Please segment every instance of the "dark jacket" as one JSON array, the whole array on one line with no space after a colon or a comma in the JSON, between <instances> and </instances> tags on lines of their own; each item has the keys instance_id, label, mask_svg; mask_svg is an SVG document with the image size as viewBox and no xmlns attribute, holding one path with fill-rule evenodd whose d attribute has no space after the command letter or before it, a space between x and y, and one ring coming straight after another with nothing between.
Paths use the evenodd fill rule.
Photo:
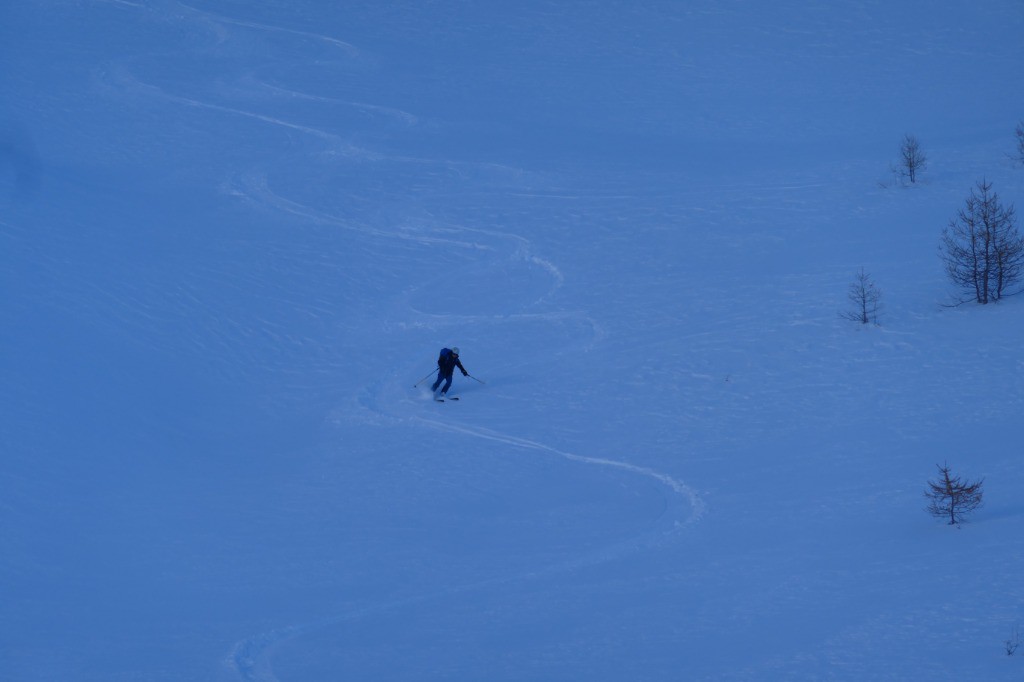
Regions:
<instances>
[{"instance_id":1,"label":"dark jacket","mask_svg":"<svg viewBox=\"0 0 1024 682\"><path fill-rule=\"evenodd\" d=\"M469 374L462 365L457 355L447 348L442 348L437 362L439 370L439 374L444 377L448 377L452 376L455 368L458 367L465 377Z\"/></svg>"}]
</instances>

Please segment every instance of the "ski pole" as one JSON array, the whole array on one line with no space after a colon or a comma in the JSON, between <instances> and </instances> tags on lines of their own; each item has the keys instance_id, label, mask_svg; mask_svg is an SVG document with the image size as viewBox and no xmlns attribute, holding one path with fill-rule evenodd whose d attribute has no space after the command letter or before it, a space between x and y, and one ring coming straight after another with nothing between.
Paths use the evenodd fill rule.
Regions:
<instances>
[{"instance_id":1,"label":"ski pole","mask_svg":"<svg viewBox=\"0 0 1024 682\"><path fill-rule=\"evenodd\" d=\"M434 369L434 370L420 380L414 384L414 388L419 386L422 382L429 378L435 373L439 370L438 369Z\"/></svg>"},{"instance_id":2,"label":"ski pole","mask_svg":"<svg viewBox=\"0 0 1024 682\"><path fill-rule=\"evenodd\" d=\"M485 382L467 373L466 377L467 376L472 379L482 384L486 385Z\"/></svg>"}]
</instances>

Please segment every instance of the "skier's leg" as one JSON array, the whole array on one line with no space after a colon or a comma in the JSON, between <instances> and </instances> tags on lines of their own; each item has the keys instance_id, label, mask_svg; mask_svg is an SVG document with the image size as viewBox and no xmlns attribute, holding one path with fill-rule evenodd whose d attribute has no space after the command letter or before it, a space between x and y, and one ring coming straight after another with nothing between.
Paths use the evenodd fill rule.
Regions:
<instances>
[{"instance_id":1,"label":"skier's leg","mask_svg":"<svg viewBox=\"0 0 1024 682\"><path fill-rule=\"evenodd\" d=\"M432 392L436 392L439 385L440 385L444 378L440 372L439 372L436 380L431 388Z\"/></svg>"},{"instance_id":2,"label":"skier's leg","mask_svg":"<svg viewBox=\"0 0 1024 682\"><path fill-rule=\"evenodd\" d=\"M445 377L445 383L441 391L441 395L445 395L451 386L453 379L453 374L450 374Z\"/></svg>"}]
</instances>

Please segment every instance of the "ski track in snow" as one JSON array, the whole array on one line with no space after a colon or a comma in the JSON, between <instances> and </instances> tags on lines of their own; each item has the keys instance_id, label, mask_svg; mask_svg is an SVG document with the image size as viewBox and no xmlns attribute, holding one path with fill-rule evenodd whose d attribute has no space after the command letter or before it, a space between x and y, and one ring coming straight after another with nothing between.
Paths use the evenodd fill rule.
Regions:
<instances>
[{"instance_id":1,"label":"ski track in snow","mask_svg":"<svg viewBox=\"0 0 1024 682\"><path fill-rule=\"evenodd\" d=\"M156 85L141 81L124 68L114 69L106 77L112 85L189 107L208 110L252 119L309 135L331 144L331 152L353 157L362 156L370 156L369 152L344 142L339 135L316 128L295 123L279 118L243 109L212 103L186 96L171 93Z\"/></svg>"},{"instance_id":2,"label":"ski track in snow","mask_svg":"<svg viewBox=\"0 0 1024 682\"><path fill-rule=\"evenodd\" d=\"M275 649L286 642L368 616L397 611L420 604L525 581L542 579L610 561L665 541L683 528L700 520L704 512L704 503L696 492L679 480L650 469L615 460L587 457L559 450L541 443L502 434L487 429L456 426L416 417L415 421L423 423L425 428L443 429L472 437L495 441L518 447L548 452L571 461L593 466L609 467L652 478L670 489L672 493L666 500L666 507L657 524L643 534L567 560L531 570L450 587L399 599L384 601L319 620L268 631L243 640L234 647L227 661L241 679L253 682L279 682L273 671L272 660ZM689 514L683 521L678 518L683 512L679 502L685 499L691 509Z\"/></svg>"},{"instance_id":3,"label":"ski track in snow","mask_svg":"<svg viewBox=\"0 0 1024 682\"><path fill-rule=\"evenodd\" d=\"M370 388L370 398L361 405L377 417L370 422L385 425L404 423L549 454L583 466L599 467L653 480L667 491L663 513L643 533L572 558L527 571L439 589L400 599L388 600L315 621L275 629L246 638L234 646L227 663L241 679L256 682L276 681L272 666L273 650L282 643L375 613L401 610L417 603L578 570L583 567L603 563L664 542L703 517L705 505L698 493L681 481L656 470L622 461L574 453L537 441L481 427L464 425L384 410L378 398L382 390L396 390L403 381L394 376L389 383ZM551 281L544 294L526 304L527 312L509 314L442 316L416 309L407 295L396 303L413 326L422 325L423 317L443 320L446 324L485 323L514 324L525 321L547 321L582 320L590 330L590 341L578 341L586 348L605 336L601 325L582 311L529 312L529 308L550 300L566 280L558 264L535 254L531 241L517 234L456 225L384 229L347 220L315 207L296 202L271 189L267 174L251 171L226 184L224 191L265 210L284 213L312 223L358 232L372 239L411 241L427 248L457 248L472 252L506 253L511 261L524 262L541 271ZM456 167L467 163L433 159L386 157L347 143L338 134L248 110L170 93L158 86L139 81L126 70L115 71L114 84L167 101L198 109L243 117L313 136L328 146L330 151L343 157ZM360 51L352 45L329 36L222 16L179 3L180 7L204 21L319 40L340 48L354 58ZM416 124L414 115L368 104L351 105L399 117L408 124ZM288 96L318 100L325 99L276 85L266 87ZM472 164L479 167L505 169L489 164Z\"/></svg>"},{"instance_id":4,"label":"ski track in snow","mask_svg":"<svg viewBox=\"0 0 1024 682\"><path fill-rule=\"evenodd\" d=\"M379 399L382 392L400 393L403 379L394 376L369 390L361 406L374 416L368 422L385 427L400 424L415 424L426 429L441 430L467 437L550 454L581 465L606 468L650 479L667 489L665 511L644 533L573 558L529 571L446 588L398 600L387 601L320 620L273 630L245 639L234 647L228 662L241 679L253 682L275 682L271 662L274 649L285 642L372 614L394 611L423 602L527 580L535 580L606 562L667 541L684 528L700 520L705 512L705 504L697 492L682 481L656 470L613 459L593 457L565 451L544 443L492 430L385 410L382 405L388 401ZM556 264L533 254L531 242L520 235L474 228L449 226L442 229L444 234L463 232L472 236L464 240L366 228L358 228L375 237L411 239L427 246L458 246L498 252L500 247L481 244L476 238L512 244L510 258L528 262L540 268L552 281L547 293L530 305L535 305L549 298L564 282L564 276ZM592 340L580 342L587 346L602 338L604 333L600 325L583 312L559 311L548 313L528 313L513 315L434 315L448 325L511 323L538 320L546 321L583 320L592 331ZM286 212L314 222L351 227L344 221L288 199L270 190L264 176L254 181L250 179L238 193L268 209ZM422 318L432 314L415 309L407 299L397 304L416 320L407 325L422 326ZM408 399L404 404L413 405L416 401Z\"/></svg>"},{"instance_id":5,"label":"ski track in snow","mask_svg":"<svg viewBox=\"0 0 1024 682\"><path fill-rule=\"evenodd\" d=\"M297 36L301 38L309 38L320 41L339 48L352 56L357 56L361 53L358 48L350 43L327 35L261 23L235 19L190 6L179 2L178 6L184 10L189 11L209 21L217 23L270 32L275 32Z\"/></svg>"},{"instance_id":6,"label":"ski track in snow","mask_svg":"<svg viewBox=\"0 0 1024 682\"><path fill-rule=\"evenodd\" d=\"M289 130L306 134L330 144L323 154L377 162L387 161L428 166L438 166L454 170L460 167L491 170L514 176L520 173L519 169L498 163L445 159L426 158L414 156L389 154L374 151L348 142L339 134L311 126L303 125L255 111L233 107L170 92L156 85L139 80L125 67L109 69L109 73L98 74L99 78L107 80L108 85L119 87L189 107L209 110L250 119ZM346 106L400 118L408 122L413 115L388 107L363 103L346 103ZM323 100L324 98L292 90L292 97L302 95L311 99Z\"/></svg>"},{"instance_id":7,"label":"ski track in snow","mask_svg":"<svg viewBox=\"0 0 1024 682\"><path fill-rule=\"evenodd\" d=\"M582 465L609 468L652 479L669 490L664 511L651 527L641 534L571 558L532 570L449 587L400 599L385 601L320 620L264 632L239 642L233 649L227 662L240 678L252 682L278 682L272 664L274 650L286 642L371 615L398 611L414 605L519 582L542 579L614 560L634 552L666 542L686 527L701 520L705 511L705 504L697 492L680 480L652 469L617 460L585 456L561 450L546 444L480 427L471 427L416 416L404 419L392 416L385 421L390 425L393 421L418 424L425 428L445 431L473 438L492 441L519 448L544 452Z\"/></svg>"},{"instance_id":8,"label":"ski track in snow","mask_svg":"<svg viewBox=\"0 0 1024 682\"><path fill-rule=\"evenodd\" d=\"M373 115L381 116L390 120L397 121L411 128L419 123L419 118L411 113L391 107L370 104L345 100L338 98L316 95L286 88L260 80L252 80L255 86L275 95L288 98L339 105L347 107Z\"/></svg>"},{"instance_id":9,"label":"ski track in snow","mask_svg":"<svg viewBox=\"0 0 1024 682\"><path fill-rule=\"evenodd\" d=\"M277 682L272 666L273 650L286 642L373 614L397 611L421 603L523 581L540 579L607 562L667 541L684 528L700 520L705 512L705 504L697 492L682 481L652 469L617 460L587 456L562 450L547 444L485 428L454 424L450 422L389 412L382 408L381 391L401 391L402 379L393 376L390 381L369 390L370 398L361 405L374 415L369 421L385 428L397 424L416 424L425 429L440 430L470 438L495 442L518 448L546 453L585 466L600 467L650 479L667 489L665 511L644 533L573 558L529 571L441 589L397 600L387 601L320 620L264 632L239 642L229 656L228 663L241 679L253 682ZM505 243L510 259L528 262L543 271L551 281L548 291L529 305L536 305L550 298L564 284L564 276L556 264L534 254L530 240L515 234L464 227L444 227L441 236L430 230L417 234L358 226L286 198L271 190L265 177L247 179L236 191L249 201L317 223L359 230L370 237L409 240L431 247L455 247L492 252L502 248L485 242ZM447 325L511 323L540 320L544 321L581 320L591 328L591 340L579 342L587 347L602 338L604 333L600 325L583 312L565 311L503 315L436 315L418 310L406 300L399 303L413 321L404 324L421 327L424 317L433 317ZM465 233L466 239L452 238L455 233Z\"/></svg>"},{"instance_id":10,"label":"ski track in snow","mask_svg":"<svg viewBox=\"0 0 1024 682\"><path fill-rule=\"evenodd\" d=\"M477 242L451 239L409 229L396 229L388 230L355 223L283 197L270 188L266 174L244 176L227 187L227 192L257 205L278 210L304 219L316 224L333 226L362 233L371 237L404 240L430 246L456 247L471 250L490 250L490 247Z\"/></svg>"},{"instance_id":11,"label":"ski track in snow","mask_svg":"<svg viewBox=\"0 0 1024 682\"><path fill-rule=\"evenodd\" d=\"M420 603L522 581L541 579L613 560L669 540L684 528L700 520L705 512L705 504L697 492L682 481L656 470L613 459L593 457L566 451L544 443L482 427L470 426L385 409L382 405L396 403L415 406L415 400L380 400L382 392L400 394L404 385L402 377L393 376L374 387L368 387L367 396L360 404L372 415L368 422L384 428L399 424L413 424L425 429L441 430L469 438L501 443L512 447L546 453L583 466L600 467L650 479L667 489L664 511L650 527L640 534L566 560L525 572L444 588L402 599L387 601L320 620L264 632L241 641L234 648L227 662L241 679L253 682L276 682L271 663L275 648L288 641L372 614L396 611ZM522 236L504 232L457 226L426 228L418 234L351 225L346 221L286 198L271 190L265 176L247 178L235 189L235 193L268 210L280 211L317 223L359 230L374 238L412 240L430 248L455 246L489 252L507 251L509 259L526 262L537 267L551 280L547 292L527 307L532 307L550 298L564 283L564 275L555 263L534 254L531 242ZM600 325L583 311L482 315L437 315L416 309L408 299L408 293L396 304L404 316L413 318L409 326L423 326L423 317L432 317L448 326L472 324L511 324L538 320L552 322L571 320L582 321L590 330L590 339L577 341L587 347L605 335ZM466 235L464 239L454 238L460 234Z\"/></svg>"},{"instance_id":12,"label":"ski track in snow","mask_svg":"<svg viewBox=\"0 0 1024 682\"><path fill-rule=\"evenodd\" d=\"M674 520L674 527L678 528L699 521L705 510L705 504L696 492L684 483L668 475L646 467L637 466L623 461L585 456L563 451L545 444L522 438L502 434L489 429L461 426L446 422L415 417L415 421L423 423L428 427L472 436L478 438L500 442L520 448L538 450L551 453L568 460L589 465L613 468L652 478L686 499L691 507L691 513L685 521Z\"/></svg>"}]
</instances>

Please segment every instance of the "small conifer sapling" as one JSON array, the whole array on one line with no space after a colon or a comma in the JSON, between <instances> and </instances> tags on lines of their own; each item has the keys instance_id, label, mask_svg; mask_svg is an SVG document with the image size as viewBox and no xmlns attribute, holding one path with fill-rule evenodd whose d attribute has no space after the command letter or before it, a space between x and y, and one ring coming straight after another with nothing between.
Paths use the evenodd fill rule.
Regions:
<instances>
[{"instance_id":1,"label":"small conifer sapling","mask_svg":"<svg viewBox=\"0 0 1024 682\"><path fill-rule=\"evenodd\" d=\"M941 466L936 465L939 470L940 476L938 480L929 480L925 495L928 500L927 511L934 516L941 518L949 518L949 525L956 525L968 514L982 506L983 488L983 479L973 482L965 480L953 474L947 464Z\"/></svg>"}]
</instances>

